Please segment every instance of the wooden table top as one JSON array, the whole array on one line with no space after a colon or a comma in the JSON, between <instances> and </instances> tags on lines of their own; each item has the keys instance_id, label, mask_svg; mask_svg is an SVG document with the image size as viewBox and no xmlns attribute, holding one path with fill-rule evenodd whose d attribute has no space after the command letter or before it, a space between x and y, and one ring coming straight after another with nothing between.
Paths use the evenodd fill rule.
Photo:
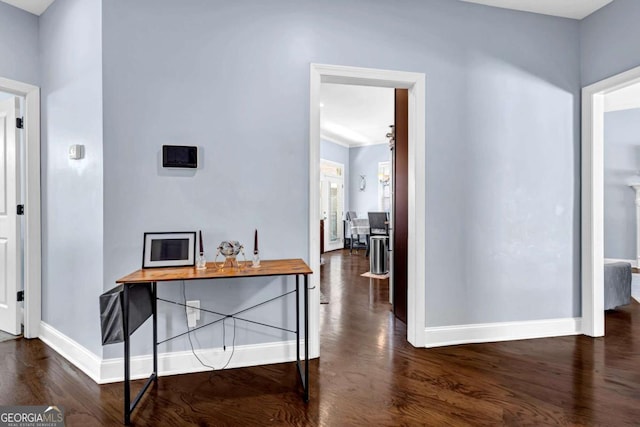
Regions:
<instances>
[{"instance_id":1,"label":"wooden table top","mask_svg":"<svg viewBox=\"0 0 640 427\"><path fill-rule=\"evenodd\" d=\"M251 265L251 261L239 261L241 268L232 268L226 267L221 270L217 267L223 263L221 262L216 263L212 262L207 263L207 268L202 270L195 269L195 266L189 267L170 267L141 269L134 272L117 280L116 283L137 283L186 280L251 277L268 276L295 275L301 274L304 275L312 274L312 271L306 263L301 259L283 259L281 260L262 260L260 267L254 268Z\"/></svg>"}]
</instances>

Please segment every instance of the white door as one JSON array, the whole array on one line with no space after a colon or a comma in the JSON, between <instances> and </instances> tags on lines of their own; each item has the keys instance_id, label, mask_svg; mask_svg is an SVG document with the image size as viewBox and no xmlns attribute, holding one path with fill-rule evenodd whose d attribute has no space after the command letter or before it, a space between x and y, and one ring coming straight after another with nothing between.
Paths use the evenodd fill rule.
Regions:
<instances>
[{"instance_id":1,"label":"white door","mask_svg":"<svg viewBox=\"0 0 640 427\"><path fill-rule=\"evenodd\" d=\"M16 122L18 107L18 99L14 97L0 102L0 330L16 335L20 334L20 322L17 298L18 282L21 272L20 241L19 229L20 225L17 209L19 193L19 152Z\"/></svg>"},{"instance_id":2,"label":"white door","mask_svg":"<svg viewBox=\"0 0 640 427\"><path fill-rule=\"evenodd\" d=\"M321 199L321 217L324 221L324 252L341 249L344 247L343 239L344 235L343 220L344 190L343 165L336 163L322 160L321 167Z\"/></svg>"}]
</instances>

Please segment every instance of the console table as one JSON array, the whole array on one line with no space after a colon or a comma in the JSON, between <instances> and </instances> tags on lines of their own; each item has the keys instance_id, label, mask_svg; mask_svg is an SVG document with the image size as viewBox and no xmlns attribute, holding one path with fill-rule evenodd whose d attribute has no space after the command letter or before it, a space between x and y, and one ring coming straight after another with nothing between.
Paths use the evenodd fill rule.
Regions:
<instances>
[{"instance_id":1,"label":"console table","mask_svg":"<svg viewBox=\"0 0 640 427\"><path fill-rule=\"evenodd\" d=\"M309 394L308 307L309 300L308 293L308 276L313 272L302 259L262 260L260 267L255 268L251 266L250 262L241 262L239 268L228 268L220 269L216 263L207 263L207 269L198 270L194 267L177 267L141 269L119 279L115 282L123 285L123 330L128 332L129 310L129 291L131 286L147 284L151 287L152 299L153 353L153 371L143 387L132 402L130 391L130 337L128 333L124 333L124 425L130 424L131 414L151 384L158 381L158 364L157 347L159 343L157 335L157 282L201 280L210 279L225 279L272 276L295 276L295 291L291 291L236 313L217 313L202 309L200 310L220 315L220 319L201 326L197 329L219 322L226 318L235 318L250 321L237 317L240 313L295 292L296 310L296 330L292 331L276 326L255 322L261 325L291 332L296 334L296 362L298 374L302 383L304 401L308 402ZM299 301L300 275L304 279L304 371L301 365L300 352L300 305ZM163 342L184 335L191 331L188 331L162 341ZM176 304L185 305L171 301L162 300Z\"/></svg>"}]
</instances>

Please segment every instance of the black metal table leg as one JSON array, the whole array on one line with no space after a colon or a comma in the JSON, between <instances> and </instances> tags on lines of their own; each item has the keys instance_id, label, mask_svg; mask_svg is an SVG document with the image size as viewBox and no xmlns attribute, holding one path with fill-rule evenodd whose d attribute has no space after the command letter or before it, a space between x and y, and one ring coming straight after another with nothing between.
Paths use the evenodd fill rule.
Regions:
<instances>
[{"instance_id":1,"label":"black metal table leg","mask_svg":"<svg viewBox=\"0 0 640 427\"><path fill-rule=\"evenodd\" d=\"M308 275L304 275L304 317L305 315L304 324L305 352L305 374L304 401L307 402L309 401L309 349L308 330L309 316L308 293Z\"/></svg>"},{"instance_id":2,"label":"black metal table leg","mask_svg":"<svg viewBox=\"0 0 640 427\"><path fill-rule=\"evenodd\" d=\"M130 384L131 380L130 369L130 345L129 324L129 305L130 301L129 292L132 286L136 286L136 284L123 283L123 321L124 343L124 414L124 424L129 426L131 419L131 414L145 393L152 383L157 383L158 377L157 336L157 303L156 282L150 283L152 295L152 309L153 341L153 372L135 398L131 403L131 393Z\"/></svg>"},{"instance_id":3,"label":"black metal table leg","mask_svg":"<svg viewBox=\"0 0 640 427\"><path fill-rule=\"evenodd\" d=\"M305 339L304 348L304 372L301 364L300 353L300 332L299 309L300 298L299 297L299 276L296 274L296 365L299 376L303 386L303 398L305 402L309 402L309 352L308 329L308 275L304 275L304 341Z\"/></svg>"},{"instance_id":4,"label":"black metal table leg","mask_svg":"<svg viewBox=\"0 0 640 427\"><path fill-rule=\"evenodd\" d=\"M157 348L158 344L157 333L157 285L156 281L151 283L152 297L152 314L153 336L153 375L155 376L154 380L157 384L158 378L158 361Z\"/></svg>"},{"instance_id":5,"label":"black metal table leg","mask_svg":"<svg viewBox=\"0 0 640 427\"><path fill-rule=\"evenodd\" d=\"M124 424L129 426L131 413L130 408L130 340L128 323L129 319L129 284L125 283L123 286L123 320L124 342L124 418Z\"/></svg>"},{"instance_id":6,"label":"black metal table leg","mask_svg":"<svg viewBox=\"0 0 640 427\"><path fill-rule=\"evenodd\" d=\"M299 303L299 275L295 275L296 287L296 300L295 304L296 308L296 358L297 364L300 359L300 334Z\"/></svg>"}]
</instances>

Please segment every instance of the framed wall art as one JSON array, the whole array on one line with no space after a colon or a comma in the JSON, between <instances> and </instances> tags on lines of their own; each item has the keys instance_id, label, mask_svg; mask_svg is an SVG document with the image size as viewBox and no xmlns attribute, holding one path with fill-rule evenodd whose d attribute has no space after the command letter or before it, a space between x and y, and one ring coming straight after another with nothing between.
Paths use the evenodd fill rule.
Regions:
<instances>
[{"instance_id":1,"label":"framed wall art","mask_svg":"<svg viewBox=\"0 0 640 427\"><path fill-rule=\"evenodd\" d=\"M195 266L196 240L196 231L193 232L150 232L144 233L143 254L143 259L142 268L167 267Z\"/></svg>"}]
</instances>

